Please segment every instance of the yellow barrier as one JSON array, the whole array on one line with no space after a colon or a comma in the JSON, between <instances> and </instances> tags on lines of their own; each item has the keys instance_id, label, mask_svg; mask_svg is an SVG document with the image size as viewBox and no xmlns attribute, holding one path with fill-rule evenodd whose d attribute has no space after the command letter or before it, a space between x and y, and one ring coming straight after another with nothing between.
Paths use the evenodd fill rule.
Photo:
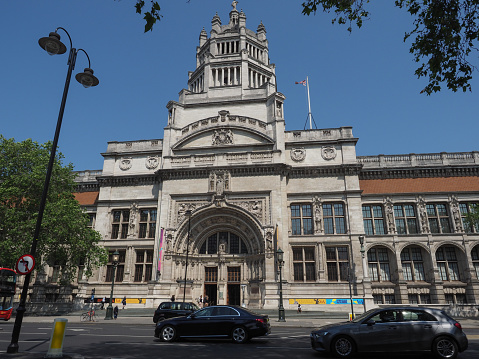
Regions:
<instances>
[{"instance_id":1,"label":"yellow barrier","mask_svg":"<svg viewBox=\"0 0 479 359\"><path fill-rule=\"evenodd\" d=\"M66 325L68 320L64 318L58 318L54 320L54 325L51 336L49 349L47 354L46 354L45 358L62 358L63 356L62 349L63 351L63 342L65 334Z\"/></svg>"}]
</instances>

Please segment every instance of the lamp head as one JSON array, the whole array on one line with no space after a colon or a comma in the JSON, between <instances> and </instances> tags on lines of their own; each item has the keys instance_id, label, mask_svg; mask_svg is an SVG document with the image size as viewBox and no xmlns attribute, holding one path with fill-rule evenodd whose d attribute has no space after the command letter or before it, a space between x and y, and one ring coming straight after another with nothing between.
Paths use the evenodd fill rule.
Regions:
<instances>
[{"instance_id":1,"label":"lamp head","mask_svg":"<svg viewBox=\"0 0 479 359\"><path fill-rule=\"evenodd\" d=\"M283 262L283 258L284 252L280 249L282 248L279 248L276 253L277 255L277 259L279 263L282 263Z\"/></svg>"},{"instance_id":2,"label":"lamp head","mask_svg":"<svg viewBox=\"0 0 479 359\"><path fill-rule=\"evenodd\" d=\"M192 211L190 210L186 210L185 212L185 216L186 218L190 218L192 214Z\"/></svg>"},{"instance_id":3,"label":"lamp head","mask_svg":"<svg viewBox=\"0 0 479 359\"><path fill-rule=\"evenodd\" d=\"M361 235L360 234L359 239L360 245L363 246L365 237Z\"/></svg>"},{"instance_id":4,"label":"lamp head","mask_svg":"<svg viewBox=\"0 0 479 359\"><path fill-rule=\"evenodd\" d=\"M39 44L49 55L62 54L66 52L66 47L60 40L60 36L58 33L54 32L50 32L49 37L44 37L39 39L38 42Z\"/></svg>"},{"instance_id":5,"label":"lamp head","mask_svg":"<svg viewBox=\"0 0 479 359\"><path fill-rule=\"evenodd\" d=\"M93 75L93 70L89 68L84 68L84 72L76 74L75 79L86 88L97 86L99 84L99 80Z\"/></svg>"},{"instance_id":6,"label":"lamp head","mask_svg":"<svg viewBox=\"0 0 479 359\"><path fill-rule=\"evenodd\" d=\"M115 250L115 251L112 256L112 259L113 265L117 265L119 262L119 258L120 254L119 254L118 250Z\"/></svg>"}]
</instances>

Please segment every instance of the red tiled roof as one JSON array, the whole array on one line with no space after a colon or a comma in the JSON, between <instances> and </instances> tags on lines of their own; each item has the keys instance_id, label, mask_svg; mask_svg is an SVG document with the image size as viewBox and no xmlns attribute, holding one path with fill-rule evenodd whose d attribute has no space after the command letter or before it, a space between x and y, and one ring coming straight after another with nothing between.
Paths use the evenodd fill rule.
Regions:
<instances>
[{"instance_id":1,"label":"red tiled roof","mask_svg":"<svg viewBox=\"0 0 479 359\"><path fill-rule=\"evenodd\" d=\"M98 190L94 192L86 192L74 193L75 198L82 206L93 205L95 204L97 200L99 195L99 194Z\"/></svg>"},{"instance_id":2,"label":"red tiled roof","mask_svg":"<svg viewBox=\"0 0 479 359\"><path fill-rule=\"evenodd\" d=\"M360 180L360 187L364 194L379 194L386 193L390 194L399 193L413 193L442 192L466 192L479 191L479 177L443 177L439 178L418 178L396 179L382 179Z\"/></svg>"}]
</instances>

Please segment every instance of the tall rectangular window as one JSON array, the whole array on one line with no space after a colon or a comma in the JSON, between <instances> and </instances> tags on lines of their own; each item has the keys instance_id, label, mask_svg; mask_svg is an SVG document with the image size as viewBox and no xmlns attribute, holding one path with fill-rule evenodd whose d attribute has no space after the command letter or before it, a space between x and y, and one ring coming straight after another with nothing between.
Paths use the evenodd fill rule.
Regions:
<instances>
[{"instance_id":1,"label":"tall rectangular window","mask_svg":"<svg viewBox=\"0 0 479 359\"><path fill-rule=\"evenodd\" d=\"M362 209L364 229L366 235L381 235L386 233L384 217L384 213L383 209L381 205L363 205Z\"/></svg>"},{"instance_id":2,"label":"tall rectangular window","mask_svg":"<svg viewBox=\"0 0 479 359\"><path fill-rule=\"evenodd\" d=\"M123 280L124 272L125 258L125 250L119 250L119 262L116 269L115 280L115 282L122 282ZM114 267L113 264L113 255L114 251L109 251L109 255L108 260L106 276L105 282L112 282L113 276Z\"/></svg>"},{"instance_id":3,"label":"tall rectangular window","mask_svg":"<svg viewBox=\"0 0 479 359\"><path fill-rule=\"evenodd\" d=\"M127 238L128 232L130 214L130 210L114 210L112 214L113 218L112 219L112 227L111 238L114 239L119 239L117 238L125 239Z\"/></svg>"},{"instance_id":4,"label":"tall rectangular window","mask_svg":"<svg viewBox=\"0 0 479 359\"><path fill-rule=\"evenodd\" d=\"M418 230L416 212L414 206L409 204L395 204L394 207L394 214L395 218L396 230L398 234L417 234Z\"/></svg>"},{"instance_id":5,"label":"tall rectangular window","mask_svg":"<svg viewBox=\"0 0 479 359\"><path fill-rule=\"evenodd\" d=\"M312 208L311 204L291 204L291 219L292 221L291 226L293 235L308 235L313 234Z\"/></svg>"},{"instance_id":6,"label":"tall rectangular window","mask_svg":"<svg viewBox=\"0 0 479 359\"><path fill-rule=\"evenodd\" d=\"M477 227L476 229L474 225L468 223L466 219L467 217L470 213L474 213L476 210L476 203L460 203L459 206L461 214L462 222L464 230L467 233L476 233L477 231Z\"/></svg>"},{"instance_id":7,"label":"tall rectangular window","mask_svg":"<svg viewBox=\"0 0 479 359\"><path fill-rule=\"evenodd\" d=\"M428 217L429 225L431 233L451 233L451 231L449 215L446 204L439 203L435 204L427 204L426 209Z\"/></svg>"},{"instance_id":8,"label":"tall rectangular window","mask_svg":"<svg viewBox=\"0 0 479 359\"><path fill-rule=\"evenodd\" d=\"M314 247L293 247L293 259L294 281L316 281L316 267L314 251Z\"/></svg>"},{"instance_id":9,"label":"tall rectangular window","mask_svg":"<svg viewBox=\"0 0 479 359\"><path fill-rule=\"evenodd\" d=\"M147 282L151 280L153 256L153 250L136 249L136 258L135 269L134 282Z\"/></svg>"},{"instance_id":10,"label":"tall rectangular window","mask_svg":"<svg viewBox=\"0 0 479 359\"><path fill-rule=\"evenodd\" d=\"M156 229L157 209L141 209L140 211L139 234L139 238L154 238Z\"/></svg>"},{"instance_id":11,"label":"tall rectangular window","mask_svg":"<svg viewBox=\"0 0 479 359\"><path fill-rule=\"evenodd\" d=\"M425 273L422 254L421 248L416 246L412 246L403 249L400 256L403 270L403 276L406 281L425 281Z\"/></svg>"},{"instance_id":12,"label":"tall rectangular window","mask_svg":"<svg viewBox=\"0 0 479 359\"><path fill-rule=\"evenodd\" d=\"M345 234L346 232L345 212L343 203L324 203L322 207L323 207L323 212L324 230L325 234Z\"/></svg>"},{"instance_id":13,"label":"tall rectangular window","mask_svg":"<svg viewBox=\"0 0 479 359\"><path fill-rule=\"evenodd\" d=\"M369 275L372 281L391 281L388 253L386 248L376 248L374 247L369 250L367 255L368 259L368 263Z\"/></svg>"},{"instance_id":14,"label":"tall rectangular window","mask_svg":"<svg viewBox=\"0 0 479 359\"><path fill-rule=\"evenodd\" d=\"M344 246L339 247L326 247L327 270L328 272L328 281L348 281L349 277L349 262L348 247Z\"/></svg>"},{"instance_id":15,"label":"tall rectangular window","mask_svg":"<svg viewBox=\"0 0 479 359\"><path fill-rule=\"evenodd\" d=\"M460 280L460 276L458 262L454 246L441 246L436 252L436 256L437 266L439 270L439 275L441 280L448 281L456 281Z\"/></svg>"}]
</instances>

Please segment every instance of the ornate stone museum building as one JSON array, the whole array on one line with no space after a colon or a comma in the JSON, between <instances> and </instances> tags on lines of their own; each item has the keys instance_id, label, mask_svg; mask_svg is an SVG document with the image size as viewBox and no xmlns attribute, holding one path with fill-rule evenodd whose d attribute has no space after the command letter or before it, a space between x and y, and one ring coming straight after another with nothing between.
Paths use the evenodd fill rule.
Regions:
<instances>
[{"instance_id":1,"label":"ornate stone museum building","mask_svg":"<svg viewBox=\"0 0 479 359\"><path fill-rule=\"evenodd\" d=\"M381 304L473 305L479 303L479 229L467 226L463 219L479 199L479 153L457 153L357 156L355 147L358 140L350 127L309 130L286 131L283 110L285 96L277 89L275 65L269 59L265 27L261 22L255 31L246 28L246 14L237 10L235 1L226 24L215 14L210 33L202 29L196 51L196 68L190 72L186 89L181 90L178 100L167 103L168 116L162 139L108 143L102 171L79 171L77 198L91 216L93 227L102 234L102 244L112 253L118 249L120 256L115 278L114 297L119 300L126 296L130 305L152 308L174 296L189 301L208 296L211 303L245 305L250 308L277 308L279 301L279 274L281 268L283 302L285 309L294 309L300 302L306 310L349 311L351 296L358 310ZM86 300L94 287L96 297L109 297L113 273L112 261L89 278L80 278L73 296L78 303ZM284 262L279 266L276 253L280 248L284 253Z\"/></svg>"}]
</instances>

